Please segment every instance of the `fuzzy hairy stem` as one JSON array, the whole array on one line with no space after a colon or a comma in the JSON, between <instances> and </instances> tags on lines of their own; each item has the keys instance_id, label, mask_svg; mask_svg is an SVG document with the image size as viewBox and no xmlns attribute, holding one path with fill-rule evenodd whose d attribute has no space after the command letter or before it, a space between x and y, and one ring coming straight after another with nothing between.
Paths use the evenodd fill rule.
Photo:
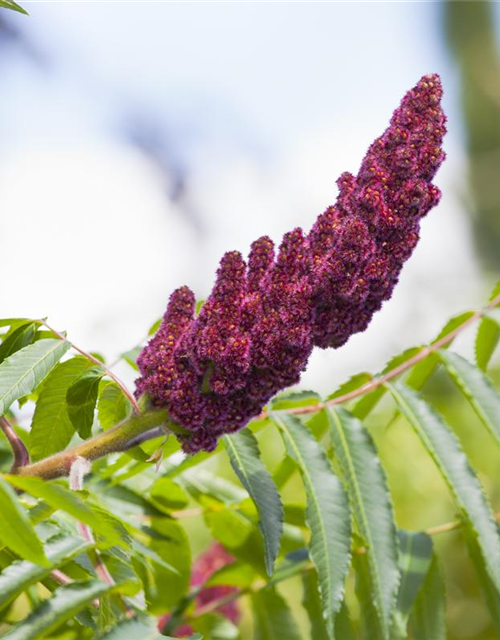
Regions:
<instances>
[{"instance_id":1,"label":"fuzzy hairy stem","mask_svg":"<svg viewBox=\"0 0 500 640\"><path fill-rule=\"evenodd\" d=\"M129 400L136 414L140 412L140 408L134 395L118 377L100 360L88 352L75 345L75 344L68 340L66 336L53 328L43 319L39 319L35 321L44 326L61 340L70 344L73 349L85 357L93 363L103 369L108 377L110 378L118 385Z\"/></svg>"},{"instance_id":2,"label":"fuzzy hairy stem","mask_svg":"<svg viewBox=\"0 0 500 640\"><path fill-rule=\"evenodd\" d=\"M133 415L109 430L99 434L71 449L59 453L33 464L22 467L15 470L17 474L27 476L36 476L46 479L52 479L68 475L75 460L80 457L91 461L113 453L125 451L137 445L138 441L145 441L140 437L149 432L151 437L158 437L157 427L164 426L165 429L176 430L176 425L170 424L167 410L161 410L149 410L139 415Z\"/></svg>"},{"instance_id":3,"label":"fuzzy hairy stem","mask_svg":"<svg viewBox=\"0 0 500 640\"><path fill-rule=\"evenodd\" d=\"M298 415L313 413L321 410L326 406L340 404L364 395L385 384L405 372L443 347L449 344L460 334L483 317L490 311L500 305L500 294L490 301L488 305L482 309L477 311L469 318L452 331L439 340L424 348L417 354L389 372L379 377L375 377L365 385L341 396L332 399L324 403L320 403L288 410L287 413Z\"/></svg>"}]
</instances>

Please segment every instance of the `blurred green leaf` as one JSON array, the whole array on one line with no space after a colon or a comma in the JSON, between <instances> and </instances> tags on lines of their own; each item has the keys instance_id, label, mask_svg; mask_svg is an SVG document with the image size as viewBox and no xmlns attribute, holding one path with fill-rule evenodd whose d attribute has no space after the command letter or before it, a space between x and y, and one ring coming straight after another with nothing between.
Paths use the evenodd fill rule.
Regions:
<instances>
[{"instance_id":1,"label":"blurred green leaf","mask_svg":"<svg viewBox=\"0 0 500 640\"><path fill-rule=\"evenodd\" d=\"M363 395L355 404L352 409L352 414L361 420L364 420L375 407L386 393L386 388L383 386L378 386L372 391ZM423 347L413 347L405 350L389 359L382 371L377 378L394 370L404 363L409 361L423 349Z\"/></svg>"},{"instance_id":2,"label":"blurred green leaf","mask_svg":"<svg viewBox=\"0 0 500 640\"><path fill-rule=\"evenodd\" d=\"M129 400L123 392L123 391L115 382L107 381L104 386L100 391L98 403L98 417L101 427L105 430L109 429L128 417L132 411L132 406Z\"/></svg>"},{"instance_id":3,"label":"blurred green leaf","mask_svg":"<svg viewBox=\"0 0 500 640\"><path fill-rule=\"evenodd\" d=\"M223 585L226 586L233 586L241 588L245 588L251 586L257 577L255 571L248 565L239 561L238 561L225 565L215 572L204 585L209 586Z\"/></svg>"},{"instance_id":4,"label":"blurred green leaf","mask_svg":"<svg viewBox=\"0 0 500 640\"><path fill-rule=\"evenodd\" d=\"M4 326L10 327L14 325L17 325L24 324L30 320L27 318L3 318L5 319L0 319L0 327L6 327Z\"/></svg>"},{"instance_id":5,"label":"blurred green leaf","mask_svg":"<svg viewBox=\"0 0 500 640\"><path fill-rule=\"evenodd\" d=\"M0 609L6 606L31 585L39 582L50 574L52 570L68 562L77 555L89 549L92 545L87 541L79 537L60 534L48 541L44 548L45 553L50 566L43 566L24 560L15 561L0 573Z\"/></svg>"},{"instance_id":6,"label":"blurred green leaf","mask_svg":"<svg viewBox=\"0 0 500 640\"><path fill-rule=\"evenodd\" d=\"M343 396L364 386L373 379L372 374L366 372L362 372L354 375L350 378L346 382L341 384L336 391L328 396L327 400L333 399L338 397Z\"/></svg>"},{"instance_id":7,"label":"blurred green leaf","mask_svg":"<svg viewBox=\"0 0 500 640\"><path fill-rule=\"evenodd\" d=\"M335 475L329 461L320 445L298 419L293 416L284 414L273 414L272 418L280 429L290 456L295 459L299 467L307 493L306 519L311 531L311 537L309 545L311 558L318 572L323 612L329 636L333 638L334 619L339 610L342 600L345 579L349 568L351 535L349 502L343 487Z\"/></svg>"},{"instance_id":8,"label":"blurred green leaf","mask_svg":"<svg viewBox=\"0 0 500 640\"><path fill-rule=\"evenodd\" d=\"M77 356L55 366L43 383L36 405L33 417L30 435L30 453L33 460L37 461L64 449L69 443L74 434L74 429L67 412L66 395L69 388L90 365L88 360L82 356Z\"/></svg>"},{"instance_id":9,"label":"blurred green leaf","mask_svg":"<svg viewBox=\"0 0 500 640\"><path fill-rule=\"evenodd\" d=\"M439 363L439 357L436 353L432 353L412 368L406 380L407 385L417 390L421 389L425 383L435 370ZM474 311L468 311L455 316L450 319L432 342L431 345L434 344L452 332L470 319L474 315ZM446 350L451 342L441 348Z\"/></svg>"},{"instance_id":10,"label":"blurred green leaf","mask_svg":"<svg viewBox=\"0 0 500 640\"><path fill-rule=\"evenodd\" d=\"M315 640L329 640L329 636L323 618L321 601L319 595L319 589L317 573L313 570L302 572L302 580L303 594L302 603L309 617L310 629L310 636ZM337 632L334 637L339 637Z\"/></svg>"},{"instance_id":11,"label":"blurred green leaf","mask_svg":"<svg viewBox=\"0 0 500 640\"><path fill-rule=\"evenodd\" d=\"M29 15L28 12L19 5L13 0L0 0L0 7L2 7L16 11L25 15Z\"/></svg>"},{"instance_id":12,"label":"blurred green leaf","mask_svg":"<svg viewBox=\"0 0 500 640\"><path fill-rule=\"evenodd\" d=\"M0 511L2 521L0 527L0 539L2 543L24 559L43 566L48 566L48 561L43 550L43 547L36 534L32 524L26 512L20 504L19 500L12 489L0 475Z\"/></svg>"},{"instance_id":13,"label":"blurred green leaf","mask_svg":"<svg viewBox=\"0 0 500 640\"><path fill-rule=\"evenodd\" d=\"M120 622L110 630L97 637L96 640L156 640L163 639L166 637L158 633L157 620L154 618L147 619L142 616L139 618L125 619Z\"/></svg>"},{"instance_id":14,"label":"blurred green leaf","mask_svg":"<svg viewBox=\"0 0 500 640\"><path fill-rule=\"evenodd\" d=\"M431 564L433 551L432 539L424 533L417 533L405 531L400 529L398 533L400 542L399 564L401 575L401 581L398 594L397 606L394 616L393 627L390 640L405 640L407 636L407 626L410 613L420 588L424 581Z\"/></svg>"},{"instance_id":15,"label":"blurred green leaf","mask_svg":"<svg viewBox=\"0 0 500 640\"><path fill-rule=\"evenodd\" d=\"M462 449L458 440L444 422L440 415L414 391L402 383L388 385L400 408L436 464L451 492L460 511L460 515L475 531L488 573L496 587L500 590L500 539L488 500Z\"/></svg>"},{"instance_id":16,"label":"blurred green leaf","mask_svg":"<svg viewBox=\"0 0 500 640\"><path fill-rule=\"evenodd\" d=\"M168 510L180 510L186 507L189 502L189 498L184 489L171 479L166 477L161 477L153 485L150 491L151 499L152 497L154 503Z\"/></svg>"},{"instance_id":17,"label":"blurred green leaf","mask_svg":"<svg viewBox=\"0 0 500 640\"><path fill-rule=\"evenodd\" d=\"M473 564L494 626L499 637L500 637L500 592L493 583L488 573L481 550L478 544L477 538L475 533L469 525L464 525L464 533L470 558Z\"/></svg>"},{"instance_id":18,"label":"blurred green leaf","mask_svg":"<svg viewBox=\"0 0 500 640\"><path fill-rule=\"evenodd\" d=\"M86 523L97 534L103 537L107 546L117 545L126 547L122 537L122 533L117 524L117 520L114 516L92 506L85 502L78 492L68 490L63 486L53 481L45 481L36 477L24 477L11 475L5 477L11 484L37 498L42 499L56 509L60 509L69 514L77 520Z\"/></svg>"},{"instance_id":19,"label":"blurred green leaf","mask_svg":"<svg viewBox=\"0 0 500 640\"><path fill-rule=\"evenodd\" d=\"M101 580L89 580L84 582L78 582L59 588L50 599L44 601L23 621L19 623L2 636L3 640L34 640L45 637L84 608L92 603L94 599L100 597L112 588Z\"/></svg>"},{"instance_id":20,"label":"blurred green leaf","mask_svg":"<svg viewBox=\"0 0 500 640\"><path fill-rule=\"evenodd\" d=\"M270 587L256 592L252 596L252 601L254 617L254 640L301 640L300 631L286 602L274 588Z\"/></svg>"},{"instance_id":21,"label":"blurred green leaf","mask_svg":"<svg viewBox=\"0 0 500 640\"><path fill-rule=\"evenodd\" d=\"M273 476L274 481L278 490L283 488L288 481L292 476L297 469L297 464L290 456L286 455L284 456L274 471Z\"/></svg>"},{"instance_id":22,"label":"blurred green leaf","mask_svg":"<svg viewBox=\"0 0 500 640\"><path fill-rule=\"evenodd\" d=\"M270 405L272 410L282 410L318 404L321 400L320 396L316 392L308 390L304 390L300 391L284 392L278 395L271 401Z\"/></svg>"},{"instance_id":23,"label":"blurred green leaf","mask_svg":"<svg viewBox=\"0 0 500 640\"><path fill-rule=\"evenodd\" d=\"M0 346L0 363L1 363L12 354L27 346L33 342L38 325L32 322L29 322L20 326L5 339Z\"/></svg>"},{"instance_id":24,"label":"blurred green leaf","mask_svg":"<svg viewBox=\"0 0 500 640\"><path fill-rule=\"evenodd\" d=\"M414 640L447 640L445 613L445 593L444 582L439 569L435 556L432 561L426 577L417 597L412 614L410 618L410 629Z\"/></svg>"},{"instance_id":25,"label":"blurred green leaf","mask_svg":"<svg viewBox=\"0 0 500 640\"><path fill-rule=\"evenodd\" d=\"M494 317L484 316L479 325L476 337L475 346L475 353L477 365L482 371L486 372L490 360L500 340L500 325Z\"/></svg>"},{"instance_id":26,"label":"blurred green leaf","mask_svg":"<svg viewBox=\"0 0 500 640\"><path fill-rule=\"evenodd\" d=\"M440 351L439 355L450 375L469 402L494 439L500 444L500 394L480 369L474 366L461 356L453 352Z\"/></svg>"},{"instance_id":27,"label":"blurred green leaf","mask_svg":"<svg viewBox=\"0 0 500 640\"><path fill-rule=\"evenodd\" d=\"M104 374L103 368L95 366L90 368L83 372L75 382L69 387L66 395L68 415L75 429L83 440L91 435L100 382Z\"/></svg>"},{"instance_id":28,"label":"blurred green leaf","mask_svg":"<svg viewBox=\"0 0 500 640\"><path fill-rule=\"evenodd\" d=\"M15 400L32 392L35 388L48 374L70 347L69 343L59 340L47 339L27 346L8 357L0 366L0 415L4 415Z\"/></svg>"},{"instance_id":29,"label":"blurred green leaf","mask_svg":"<svg viewBox=\"0 0 500 640\"><path fill-rule=\"evenodd\" d=\"M358 532L365 544L373 598L379 616L383 639L388 640L393 609L400 577L398 566L398 540L391 499L388 490L386 477L372 439L359 420L343 408L338 407L329 410L330 427L334 450L344 476Z\"/></svg>"},{"instance_id":30,"label":"blurred green leaf","mask_svg":"<svg viewBox=\"0 0 500 640\"><path fill-rule=\"evenodd\" d=\"M376 608L372 588L372 581L369 563L366 553L353 553L353 566L355 573L355 590L360 610L360 618L362 625L363 632L362 636L363 640L382 640L384 631L381 626L381 620Z\"/></svg>"},{"instance_id":31,"label":"blurred green leaf","mask_svg":"<svg viewBox=\"0 0 500 640\"><path fill-rule=\"evenodd\" d=\"M283 508L279 494L272 478L269 472L262 462L258 445L256 438L248 429L235 434L224 437L224 441L233 469L255 504L259 515L259 526L264 540L266 568L268 575L272 575L276 558L279 552L283 525Z\"/></svg>"},{"instance_id":32,"label":"blurred green leaf","mask_svg":"<svg viewBox=\"0 0 500 640\"><path fill-rule=\"evenodd\" d=\"M245 517L236 511L224 509L225 510L208 511L204 513L204 520L214 538L218 540L226 547L230 549L243 545L252 533L253 527L252 523Z\"/></svg>"},{"instance_id":33,"label":"blurred green leaf","mask_svg":"<svg viewBox=\"0 0 500 640\"><path fill-rule=\"evenodd\" d=\"M151 536L147 546L159 555L168 568L153 562L154 583L149 585L146 595L149 607L154 613L162 613L180 601L187 592L189 588L191 564L191 554L189 542L186 532L180 524L167 518L152 518L151 523L151 528L146 531ZM179 573L172 573L172 567ZM148 571L152 570L148 566Z\"/></svg>"},{"instance_id":34,"label":"blurred green leaf","mask_svg":"<svg viewBox=\"0 0 500 640\"><path fill-rule=\"evenodd\" d=\"M134 370L139 371L139 368L137 364L137 359L142 350L142 346L137 346L125 352L120 355L121 359L125 360Z\"/></svg>"}]
</instances>

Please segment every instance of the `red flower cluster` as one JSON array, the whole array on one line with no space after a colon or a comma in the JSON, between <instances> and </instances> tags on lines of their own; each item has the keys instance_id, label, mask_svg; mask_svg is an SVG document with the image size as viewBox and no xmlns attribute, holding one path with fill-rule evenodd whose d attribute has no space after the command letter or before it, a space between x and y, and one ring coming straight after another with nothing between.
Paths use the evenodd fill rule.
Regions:
<instances>
[{"instance_id":1,"label":"red flower cluster","mask_svg":"<svg viewBox=\"0 0 500 640\"><path fill-rule=\"evenodd\" d=\"M374 314L391 295L404 262L409 258L418 240L420 220L439 201L440 191L431 181L445 156L441 148L446 119L440 105L442 91L439 75L427 75L406 94L384 134L369 147L357 177L345 172L337 182L340 192L336 204L320 215L308 235L299 228L285 234L276 257L273 243L266 235L253 243L247 265L239 252L229 252L222 258L213 290L199 315L195 317L195 297L189 288L183 287L173 292L161 328L141 353L138 362L142 376L137 382L137 395L148 394L154 406L168 408L172 418L191 432L181 440L187 452L213 449L221 435L240 429L280 390L299 381L313 347L340 347L352 335L366 328Z\"/></svg>"},{"instance_id":2,"label":"red flower cluster","mask_svg":"<svg viewBox=\"0 0 500 640\"><path fill-rule=\"evenodd\" d=\"M198 557L193 566L191 577L191 586L197 588L202 587L197 595L195 601L195 611L199 611L208 605L236 591L236 587L221 585L207 587L203 586L212 576L218 570L235 560L220 543L215 542L205 552ZM216 609L218 613L229 620L234 624L238 624L240 617L240 613L237 602L233 601L222 605ZM181 638L190 636L195 632L189 624L182 624L175 629L173 637ZM171 618L169 613L159 618L158 627L162 631Z\"/></svg>"}]
</instances>

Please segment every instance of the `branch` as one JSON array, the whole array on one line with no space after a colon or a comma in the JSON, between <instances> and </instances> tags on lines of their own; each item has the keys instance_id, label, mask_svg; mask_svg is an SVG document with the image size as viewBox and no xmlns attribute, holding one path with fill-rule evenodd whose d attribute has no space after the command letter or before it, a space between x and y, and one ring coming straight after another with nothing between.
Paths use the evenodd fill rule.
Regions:
<instances>
[{"instance_id":1,"label":"branch","mask_svg":"<svg viewBox=\"0 0 500 640\"><path fill-rule=\"evenodd\" d=\"M11 473L15 473L20 468L29 465L30 460L28 451L20 437L16 433L8 421L5 417L0 417L0 428L4 434L10 445L14 456L14 461L10 471Z\"/></svg>"},{"instance_id":2,"label":"branch","mask_svg":"<svg viewBox=\"0 0 500 640\"><path fill-rule=\"evenodd\" d=\"M475 312L472 316L465 321L458 327L439 340L424 348L417 354L389 372L379 377L374 377L372 381L359 388L325 402L287 410L287 413L298 415L317 412L330 405L341 404L371 392L381 386L408 370L454 340L462 332L500 304L500 295L498 295L484 308Z\"/></svg>"},{"instance_id":3,"label":"branch","mask_svg":"<svg viewBox=\"0 0 500 640\"><path fill-rule=\"evenodd\" d=\"M130 401L136 413L140 413L140 408L134 396L122 381L101 361L90 353L85 351L74 344L70 341L61 333L50 327L44 319L35 320L44 326L61 340L70 344L73 349L104 370L107 376L111 378L120 388Z\"/></svg>"},{"instance_id":4,"label":"branch","mask_svg":"<svg viewBox=\"0 0 500 640\"><path fill-rule=\"evenodd\" d=\"M17 468L15 472L19 475L28 476L36 476L46 479L52 479L68 475L75 460L80 457L90 461L113 453L126 451L147 439L158 437L157 426L174 431L180 431L177 426L170 422L167 410L150 410L138 415L133 415L109 430L101 433L71 449L59 453L33 464ZM148 432L150 437L145 437Z\"/></svg>"}]
</instances>

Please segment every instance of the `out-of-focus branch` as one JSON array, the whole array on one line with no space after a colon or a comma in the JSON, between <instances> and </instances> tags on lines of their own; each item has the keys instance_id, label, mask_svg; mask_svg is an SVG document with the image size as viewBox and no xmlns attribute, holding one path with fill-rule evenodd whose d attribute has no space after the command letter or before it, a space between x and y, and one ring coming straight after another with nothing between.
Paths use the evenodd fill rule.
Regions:
<instances>
[{"instance_id":1,"label":"out-of-focus branch","mask_svg":"<svg viewBox=\"0 0 500 640\"><path fill-rule=\"evenodd\" d=\"M13 453L14 459L13 464L11 469L11 473L16 473L19 468L29 465L30 461L29 454L22 440L16 433L6 417L0 417L0 428L4 434L10 445Z\"/></svg>"}]
</instances>

